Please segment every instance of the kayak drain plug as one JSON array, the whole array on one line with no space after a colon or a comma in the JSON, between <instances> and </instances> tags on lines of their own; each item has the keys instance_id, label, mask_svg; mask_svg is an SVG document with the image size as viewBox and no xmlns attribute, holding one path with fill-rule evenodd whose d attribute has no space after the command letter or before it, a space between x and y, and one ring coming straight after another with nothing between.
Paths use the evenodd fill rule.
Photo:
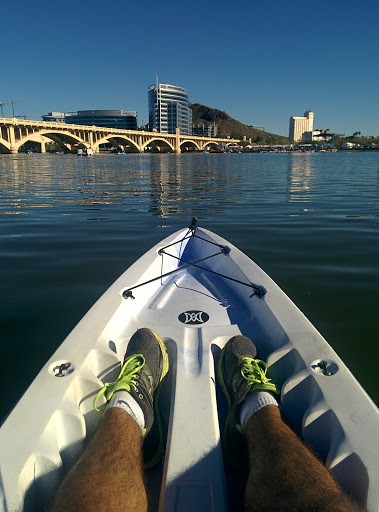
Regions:
<instances>
[{"instance_id":1,"label":"kayak drain plug","mask_svg":"<svg viewBox=\"0 0 379 512\"><path fill-rule=\"evenodd\" d=\"M332 372L328 369L325 361L320 361L318 364L318 366L321 370L324 375L328 376L332 375Z\"/></svg>"},{"instance_id":2,"label":"kayak drain plug","mask_svg":"<svg viewBox=\"0 0 379 512\"><path fill-rule=\"evenodd\" d=\"M318 359L314 361L313 361L310 366L315 373L321 376L332 376L338 373L339 369L338 365L335 361L327 359Z\"/></svg>"},{"instance_id":3,"label":"kayak drain plug","mask_svg":"<svg viewBox=\"0 0 379 512\"><path fill-rule=\"evenodd\" d=\"M58 370L58 373L55 373L56 378L57 377L61 377L65 376L64 372L71 366L71 363L62 363L61 365L54 368L54 372L56 370Z\"/></svg>"}]
</instances>

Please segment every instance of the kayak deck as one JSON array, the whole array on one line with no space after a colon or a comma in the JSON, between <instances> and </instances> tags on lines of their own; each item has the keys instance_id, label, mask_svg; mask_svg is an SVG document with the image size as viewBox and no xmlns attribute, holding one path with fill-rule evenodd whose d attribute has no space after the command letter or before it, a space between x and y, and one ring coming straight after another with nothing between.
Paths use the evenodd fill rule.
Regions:
<instances>
[{"instance_id":1,"label":"kayak deck","mask_svg":"<svg viewBox=\"0 0 379 512\"><path fill-rule=\"evenodd\" d=\"M168 426L166 454L161 466L149 472L148 480L155 489L156 505L161 511L227 511L227 494L220 439L220 429L225 411L216 383L215 366L219 352L233 335L242 334L251 338L257 346L259 359L267 359L270 377L282 386L281 405L286 419L328 466L344 488L362 504L377 509L379 500L378 465L372 446L378 427L378 410L332 349L293 303L261 269L234 247L214 257L208 257L218 250L202 239L224 246L226 241L206 230L198 230L202 238L190 237L183 242L186 231L176 233L149 251L119 278L87 314L47 363L0 430L0 496L4 494L3 510L39 510L46 506L58 483L96 429L101 417L92 407L93 399L102 384L117 377L129 339L138 328L148 327L156 331L167 345L170 363L169 378L162 391L160 404ZM201 264L170 273L186 262L205 259ZM265 288L268 292L261 296L239 281ZM26 432L22 422L29 412L32 419ZM36 416L35 406L37 394L42 405ZM162 254L159 249L175 242ZM60 379L55 376L60 371L64 374ZM181 260L167 256L166 251Z\"/></svg>"}]
</instances>

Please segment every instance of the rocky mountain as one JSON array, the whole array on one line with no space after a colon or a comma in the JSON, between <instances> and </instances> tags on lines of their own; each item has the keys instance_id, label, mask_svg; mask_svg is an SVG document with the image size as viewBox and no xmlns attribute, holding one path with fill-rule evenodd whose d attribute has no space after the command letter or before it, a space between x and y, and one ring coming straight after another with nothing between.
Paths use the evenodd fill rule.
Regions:
<instances>
[{"instance_id":1,"label":"rocky mountain","mask_svg":"<svg viewBox=\"0 0 379 512\"><path fill-rule=\"evenodd\" d=\"M192 111L192 121L193 125L200 125L210 123L215 123L218 131L217 134L221 137L229 137L239 139L246 136L247 140L251 138L253 143L262 144L278 144L289 143L289 139L285 137L278 135L260 131L242 123L234 119L225 112L196 103L189 105Z\"/></svg>"}]
</instances>

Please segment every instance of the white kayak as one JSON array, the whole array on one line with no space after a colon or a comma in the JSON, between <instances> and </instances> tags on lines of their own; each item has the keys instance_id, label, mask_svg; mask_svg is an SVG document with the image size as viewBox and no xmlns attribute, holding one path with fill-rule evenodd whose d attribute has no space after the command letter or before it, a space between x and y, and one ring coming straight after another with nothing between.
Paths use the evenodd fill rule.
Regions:
<instances>
[{"instance_id":1,"label":"white kayak","mask_svg":"<svg viewBox=\"0 0 379 512\"><path fill-rule=\"evenodd\" d=\"M275 283L247 256L219 236L205 229L196 228L194 221L190 228L176 232L148 251L117 280L88 312L42 369L0 429L0 511L43 511L60 481L98 425L101 415L93 410L93 399L105 382L113 381L117 377L129 339L138 328L148 327L156 331L167 345L170 363L170 375L161 394L161 405L168 425L166 453L161 465L151 471L150 480L157 498L156 508L163 512L210 511L228 511L225 476L220 439L222 408L216 381L215 364L220 350L233 335L242 334L255 341L259 358L268 360L268 375L281 386L281 407L288 422L315 451L347 492L373 512L379 509L379 471L378 450L379 416L378 409L338 356L309 321Z\"/></svg>"}]
</instances>

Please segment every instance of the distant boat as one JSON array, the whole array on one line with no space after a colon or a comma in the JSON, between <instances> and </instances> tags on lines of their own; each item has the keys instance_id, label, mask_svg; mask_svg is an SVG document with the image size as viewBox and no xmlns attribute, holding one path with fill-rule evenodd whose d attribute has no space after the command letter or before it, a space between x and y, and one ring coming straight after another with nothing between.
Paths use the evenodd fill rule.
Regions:
<instances>
[{"instance_id":1,"label":"distant boat","mask_svg":"<svg viewBox=\"0 0 379 512\"><path fill-rule=\"evenodd\" d=\"M77 155L80 156L91 156L93 155L93 151L92 148L87 148L81 149L83 148L78 148L77 151Z\"/></svg>"}]
</instances>

